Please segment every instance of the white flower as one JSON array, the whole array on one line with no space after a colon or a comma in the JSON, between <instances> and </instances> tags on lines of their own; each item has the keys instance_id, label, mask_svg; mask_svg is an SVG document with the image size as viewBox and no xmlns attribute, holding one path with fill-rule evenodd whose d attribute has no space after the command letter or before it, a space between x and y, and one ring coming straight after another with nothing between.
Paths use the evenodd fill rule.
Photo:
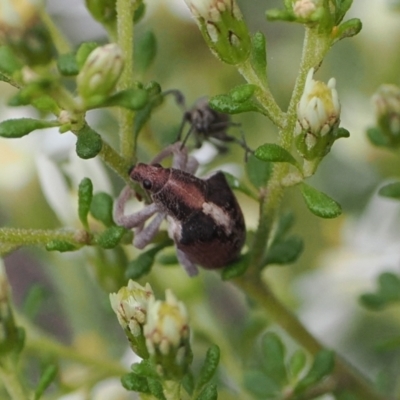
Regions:
<instances>
[{"instance_id":1,"label":"white flower","mask_svg":"<svg viewBox=\"0 0 400 400\"><path fill-rule=\"evenodd\" d=\"M150 284L148 282L144 287L134 281L130 280L129 279L128 286L122 288L116 293L110 294L110 302L113 309L116 314L120 324L125 331L127 328L134 337L138 337L141 333L143 325L146 323L147 317L147 309L150 302L155 298Z\"/></svg>"},{"instance_id":2,"label":"white flower","mask_svg":"<svg viewBox=\"0 0 400 400\"><path fill-rule=\"evenodd\" d=\"M298 118L296 132L298 134L305 130L310 132L314 136L323 136L330 132L331 128L335 126L339 122L340 112L340 105L337 91L336 90L336 80L332 77L327 84L313 79L314 70L312 67L308 73L305 84L304 91L298 104L297 111Z\"/></svg>"},{"instance_id":3,"label":"white flower","mask_svg":"<svg viewBox=\"0 0 400 400\"><path fill-rule=\"evenodd\" d=\"M312 333L323 340L326 345L336 345L353 327L360 309L357 298L365 292L372 291L376 288L376 279L383 271L389 271L399 274L400 270L400 202L387 199L375 194L362 215L358 220L349 222L345 227L340 247L324 253L320 261L321 267L300 280L297 285L298 293L303 300L303 304L300 310L301 319Z\"/></svg>"},{"instance_id":4,"label":"white flower","mask_svg":"<svg viewBox=\"0 0 400 400\"><path fill-rule=\"evenodd\" d=\"M146 345L150 355L154 355L157 348L163 355L167 355L172 351L177 352L184 342L188 341L189 335L188 314L186 308L182 302L178 301L171 291L167 288L166 293L166 300L162 301L153 299L149 302L148 309L148 319L144 327L144 334L146 338Z\"/></svg>"},{"instance_id":5,"label":"white flower","mask_svg":"<svg viewBox=\"0 0 400 400\"><path fill-rule=\"evenodd\" d=\"M293 11L296 16L300 18L306 19L308 18L315 12L316 8L315 0L297 0L293 5Z\"/></svg>"}]
</instances>

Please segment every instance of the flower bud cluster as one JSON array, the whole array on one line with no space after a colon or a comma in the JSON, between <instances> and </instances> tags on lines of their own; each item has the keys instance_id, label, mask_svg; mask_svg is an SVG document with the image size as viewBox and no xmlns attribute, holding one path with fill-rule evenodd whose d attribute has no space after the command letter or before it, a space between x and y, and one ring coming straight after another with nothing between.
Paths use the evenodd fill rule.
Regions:
<instances>
[{"instance_id":1,"label":"flower bud cluster","mask_svg":"<svg viewBox=\"0 0 400 400\"><path fill-rule=\"evenodd\" d=\"M335 87L336 83L335 79L331 78L327 84L313 80L314 69L312 68L308 73L303 93L297 107L297 121L295 131L295 142L297 149L303 158L309 161L322 158L329 152L333 143L339 136L338 128L340 121L340 105L337 92Z\"/></svg>"},{"instance_id":2,"label":"flower bud cluster","mask_svg":"<svg viewBox=\"0 0 400 400\"><path fill-rule=\"evenodd\" d=\"M185 0L202 33L205 40L210 48L217 57L228 64L237 64L246 60L250 56L251 42L249 33L239 8L234 0Z\"/></svg>"},{"instance_id":3,"label":"flower bud cluster","mask_svg":"<svg viewBox=\"0 0 400 400\"><path fill-rule=\"evenodd\" d=\"M166 289L166 301L156 300L149 284L143 287L130 279L127 286L120 289L118 293L109 294L111 305L134 350L140 357L152 359L164 375L175 374L183 375L191 360L191 354L189 340L189 328L187 311L183 303L177 300L171 291Z\"/></svg>"},{"instance_id":4,"label":"flower bud cluster","mask_svg":"<svg viewBox=\"0 0 400 400\"><path fill-rule=\"evenodd\" d=\"M390 145L395 146L400 146L400 89L398 86L390 84L383 84L379 88L372 98L372 101L374 105L378 128L387 140Z\"/></svg>"},{"instance_id":5,"label":"flower bud cluster","mask_svg":"<svg viewBox=\"0 0 400 400\"><path fill-rule=\"evenodd\" d=\"M102 102L113 90L122 72L124 65L122 51L117 44L111 43L106 45L95 48L88 56L77 77L77 90L86 105L92 106Z\"/></svg>"}]
</instances>

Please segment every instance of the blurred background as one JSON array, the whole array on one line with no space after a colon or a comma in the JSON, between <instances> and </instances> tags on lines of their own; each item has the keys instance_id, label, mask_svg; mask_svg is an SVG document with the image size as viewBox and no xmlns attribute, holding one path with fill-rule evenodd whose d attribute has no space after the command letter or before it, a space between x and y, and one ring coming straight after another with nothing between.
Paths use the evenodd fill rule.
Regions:
<instances>
[{"instance_id":1,"label":"blurred background","mask_svg":"<svg viewBox=\"0 0 400 400\"><path fill-rule=\"evenodd\" d=\"M335 77L342 108L341 125L350 131L350 138L337 141L310 183L340 202L344 214L335 220L320 220L307 210L296 188L289 189L283 203L283 210L293 210L296 217L294 231L304 237L305 251L293 266L268 268L266 275L280 298L297 312L307 326L321 341L339 351L381 385L393 390L400 366L399 350L384 343L399 335L400 315L394 308L378 313L367 311L359 305L358 298L363 292L373 290L376 277L383 271L400 271L400 206L398 202L378 198L375 191L385 181L399 177L400 158L398 153L372 147L366 136L366 128L374 125L374 112L370 98L382 83L399 84L400 52L400 9L396 11L396 2L355 0L347 18L361 18L363 28L360 34L335 44L316 75L316 79L327 82L330 77ZM18 140L0 140L0 226L31 228L57 228L63 226L79 226L76 214L76 184L86 175L94 180L95 190L104 190L116 197L123 183L97 161L88 167L74 157L74 136L51 130L38 131ZM128 347L108 303L109 288L93 280L94 269L88 260L96 258L93 249L67 254L55 254L33 247L19 250L5 257L5 263L12 286L15 301L21 308L34 288L44 300L37 312L36 320L43 329L63 341L96 353L101 350L120 358ZM158 52L154 63L141 81L157 80L164 90L179 89L184 93L189 107L200 97L224 93L244 81L233 67L222 64L210 53L182 0L150 0L145 18L137 25L137 37L151 29L156 35ZM203 271L198 279L189 279L178 267L162 268L156 265L148 279L159 294L168 286L187 304L199 344L220 339L228 350L233 348L245 335L248 339L238 351L248 359L252 358L251 338L269 324L268 318L255 309L249 315L245 299L229 284L221 283L217 275ZM297 74L304 32L302 25L265 21L265 10L281 6L278 0L237 0L251 32L262 31L267 37L268 82L281 108L286 109ZM47 0L47 11L74 46L88 40L107 42L106 33L89 15L82 0ZM182 113L171 97L155 112L146 131L161 147L171 141L181 122ZM249 146L253 148L266 142L275 142L277 131L267 119L255 112L232 117L240 124ZM231 151L215 158L203 169L226 168L244 179L243 150L233 145ZM113 146L117 145L117 128L113 114L93 111L89 117L91 123ZM0 86L0 120L36 114L29 107L10 108L6 104L14 89L1 81ZM252 200L238 194L249 229L257 224L257 206ZM46 193L46 179L60 184L59 196L50 200L51 194ZM154 148L144 141L139 154L145 161L154 155ZM104 263L117 263L118 256L104 254ZM200 154L206 158L211 149L207 147ZM233 329L236 334L227 339L225 334Z\"/></svg>"}]
</instances>

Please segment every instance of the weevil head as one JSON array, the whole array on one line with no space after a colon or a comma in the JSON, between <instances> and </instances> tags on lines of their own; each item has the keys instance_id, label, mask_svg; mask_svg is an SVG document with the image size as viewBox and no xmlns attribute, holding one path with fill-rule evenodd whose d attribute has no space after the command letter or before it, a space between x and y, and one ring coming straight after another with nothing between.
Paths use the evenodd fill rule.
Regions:
<instances>
[{"instance_id":1,"label":"weevil head","mask_svg":"<svg viewBox=\"0 0 400 400\"><path fill-rule=\"evenodd\" d=\"M152 165L141 163L139 163L131 169L129 174L131 179L140 183L143 188L151 193L156 193L160 191L164 186L168 180L170 174L170 170L164 168L158 164Z\"/></svg>"}]
</instances>

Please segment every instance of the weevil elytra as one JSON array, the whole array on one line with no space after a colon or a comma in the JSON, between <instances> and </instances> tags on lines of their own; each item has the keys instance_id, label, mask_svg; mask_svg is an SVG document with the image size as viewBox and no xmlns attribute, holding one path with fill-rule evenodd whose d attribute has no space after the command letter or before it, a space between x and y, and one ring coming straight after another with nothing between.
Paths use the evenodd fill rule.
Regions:
<instances>
[{"instance_id":1,"label":"weevil elytra","mask_svg":"<svg viewBox=\"0 0 400 400\"><path fill-rule=\"evenodd\" d=\"M168 222L168 234L174 240L177 250L177 258L190 276L198 274L197 265L207 269L216 269L226 266L238 257L245 241L245 224L242 212L238 203L222 172L218 172L204 179L198 178L193 175L198 165L196 160L188 155L186 148L179 142L166 148L149 164L140 163L134 166L130 172L131 179L140 183L143 188L149 193L153 202L134 214L128 216L124 214L125 203L134 193L129 189L125 188L116 203L115 216L117 223L129 229L134 229L134 246L141 249L151 242L158 231L161 223L165 218ZM159 164L162 160L173 154L172 168L164 168ZM146 221L152 217L152 221L145 226Z\"/></svg>"}]
</instances>

